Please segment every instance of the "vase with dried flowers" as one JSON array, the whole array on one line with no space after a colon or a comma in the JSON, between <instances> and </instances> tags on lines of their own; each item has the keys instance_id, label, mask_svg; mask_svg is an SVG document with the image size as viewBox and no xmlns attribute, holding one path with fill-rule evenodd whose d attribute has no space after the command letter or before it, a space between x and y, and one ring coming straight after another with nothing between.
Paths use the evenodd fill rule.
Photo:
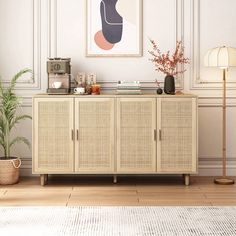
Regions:
<instances>
[{"instance_id":1,"label":"vase with dried flowers","mask_svg":"<svg viewBox=\"0 0 236 236\"><path fill-rule=\"evenodd\" d=\"M165 53L161 53L161 52L154 40L149 39L152 45L152 51L148 51L152 56L153 58L149 59L154 63L155 67L155 70L163 73L166 75L164 83L164 92L167 94L175 94L175 81L174 76L179 75L177 74L182 74L187 70L181 68L183 67L179 67L182 69L178 70L178 65L190 64L189 63L189 58L184 57L184 47L182 41L177 41L176 44L176 48L173 54L171 56L170 54L170 50Z\"/></svg>"}]
</instances>

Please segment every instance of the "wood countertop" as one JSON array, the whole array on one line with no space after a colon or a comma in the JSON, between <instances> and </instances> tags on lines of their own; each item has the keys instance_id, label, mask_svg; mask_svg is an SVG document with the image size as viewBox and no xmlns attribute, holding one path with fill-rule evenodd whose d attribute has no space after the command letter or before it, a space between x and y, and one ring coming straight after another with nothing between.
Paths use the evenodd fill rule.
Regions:
<instances>
[{"instance_id":1,"label":"wood countertop","mask_svg":"<svg viewBox=\"0 0 236 236\"><path fill-rule=\"evenodd\" d=\"M117 98L136 98L140 97L149 98L197 98L198 96L193 94L181 93L173 95L169 95L165 94L160 95L153 93L144 93L140 95L132 95L126 94L122 95L118 94L114 93L102 93L99 95L87 95L69 94L64 94L66 95L58 94L47 94L45 93L33 95L33 98L48 98L52 97L53 98L58 97L79 98L100 98L98 97L104 98L108 97Z\"/></svg>"}]
</instances>

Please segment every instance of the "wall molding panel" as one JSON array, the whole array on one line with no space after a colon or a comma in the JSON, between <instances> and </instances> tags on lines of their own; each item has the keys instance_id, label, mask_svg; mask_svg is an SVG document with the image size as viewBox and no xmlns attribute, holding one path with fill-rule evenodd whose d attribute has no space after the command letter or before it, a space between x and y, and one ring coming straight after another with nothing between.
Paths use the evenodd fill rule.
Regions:
<instances>
[{"instance_id":1,"label":"wall molding panel","mask_svg":"<svg viewBox=\"0 0 236 236\"><path fill-rule=\"evenodd\" d=\"M31 107L32 109L32 97L30 96L26 97L23 97L22 105L20 106L25 107Z\"/></svg>"},{"instance_id":2,"label":"wall molding panel","mask_svg":"<svg viewBox=\"0 0 236 236\"><path fill-rule=\"evenodd\" d=\"M57 35L58 27L58 23L57 16L58 18L57 7L57 0L48 0L48 56L49 58L53 57L57 57L57 41L58 33Z\"/></svg>"},{"instance_id":3,"label":"wall molding panel","mask_svg":"<svg viewBox=\"0 0 236 236\"><path fill-rule=\"evenodd\" d=\"M198 104L199 102L199 107L210 107L208 108L217 107L222 107L222 97L218 96L211 96L213 97L207 96L209 97L205 96L201 96L197 99L199 100ZM227 97L227 107L236 107L236 97Z\"/></svg>"},{"instance_id":4,"label":"wall molding panel","mask_svg":"<svg viewBox=\"0 0 236 236\"><path fill-rule=\"evenodd\" d=\"M207 78L202 76L201 65L202 55L209 49L218 46L222 45L223 46L226 41L226 46L233 46L227 42L227 38L225 35L225 40L222 44L222 40L220 39L215 40L215 42L210 42L210 46L208 46L206 50L202 50L203 42L200 37L204 34L203 31L203 27L207 27L204 32L208 31L209 32L213 31L216 23L217 26L221 24L216 20L223 20L216 16L210 12L204 16L203 16L202 9L203 1L206 5L206 0L190 0L190 25L191 23L190 29L191 33L190 40L190 48L191 54L190 56L192 64L190 69L191 73L190 90L222 90L222 73L220 70L216 72L217 69L209 69L209 73L214 72L214 78ZM236 79L235 81L236 70L232 71L231 70L227 79L227 90L236 90ZM207 0L210 7L214 9L213 5L219 4L219 0L218 1L212 0ZM216 17L214 25L208 25L209 17ZM234 0L230 0L231 4L229 3L223 5L228 6L230 10L233 6L231 5L234 4L236 5ZM220 32L221 30L220 28L216 29ZM202 22L206 22L203 25ZM206 17L204 20L203 17ZM236 41L233 43L236 44ZM209 44L209 42L206 43Z\"/></svg>"},{"instance_id":5,"label":"wall molding panel","mask_svg":"<svg viewBox=\"0 0 236 236\"><path fill-rule=\"evenodd\" d=\"M31 49L32 59L31 57L31 62L33 74L24 78L20 79L17 83L16 90L40 90L41 88L41 6L42 0L28 0L28 4L29 3L32 10L32 17L31 21L32 23L31 27L32 35L32 43L33 47ZM9 83L9 80L3 80L3 83ZM28 50L29 45L25 45L27 48L24 50ZM13 75L8 75L11 76Z\"/></svg>"}]
</instances>

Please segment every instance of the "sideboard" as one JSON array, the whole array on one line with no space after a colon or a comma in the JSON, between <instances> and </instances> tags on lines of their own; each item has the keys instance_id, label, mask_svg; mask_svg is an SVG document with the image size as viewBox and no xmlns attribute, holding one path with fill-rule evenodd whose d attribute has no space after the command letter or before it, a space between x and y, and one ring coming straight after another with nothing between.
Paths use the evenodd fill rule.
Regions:
<instances>
[{"instance_id":1,"label":"sideboard","mask_svg":"<svg viewBox=\"0 0 236 236\"><path fill-rule=\"evenodd\" d=\"M40 174L41 185L46 185L49 174L112 174L116 183L117 176L124 174L183 174L185 185L189 185L190 174L197 174L197 97L193 95L117 95L112 94L91 96L81 95L54 95L40 94L33 97L33 174Z\"/></svg>"}]
</instances>

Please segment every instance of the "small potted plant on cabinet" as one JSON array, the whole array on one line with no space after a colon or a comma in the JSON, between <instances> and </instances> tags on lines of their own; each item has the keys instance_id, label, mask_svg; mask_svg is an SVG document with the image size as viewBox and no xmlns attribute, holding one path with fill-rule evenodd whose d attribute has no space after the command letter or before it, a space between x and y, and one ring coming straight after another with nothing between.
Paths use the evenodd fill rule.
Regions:
<instances>
[{"instance_id":1,"label":"small potted plant on cabinet","mask_svg":"<svg viewBox=\"0 0 236 236\"><path fill-rule=\"evenodd\" d=\"M19 72L12 78L7 87L4 87L0 79L0 145L4 152L4 156L0 158L0 184L16 184L19 180L19 168L21 164L20 158L18 157L11 156L11 150L14 145L19 142L23 142L25 144L30 148L30 142L24 137L20 137L20 136L12 138L11 132L20 121L26 119L31 119L31 116L27 115L20 115L16 113L21 104L21 97L16 95L14 92L14 90L17 80L23 75L32 71L28 69L24 69Z\"/></svg>"}]
</instances>

